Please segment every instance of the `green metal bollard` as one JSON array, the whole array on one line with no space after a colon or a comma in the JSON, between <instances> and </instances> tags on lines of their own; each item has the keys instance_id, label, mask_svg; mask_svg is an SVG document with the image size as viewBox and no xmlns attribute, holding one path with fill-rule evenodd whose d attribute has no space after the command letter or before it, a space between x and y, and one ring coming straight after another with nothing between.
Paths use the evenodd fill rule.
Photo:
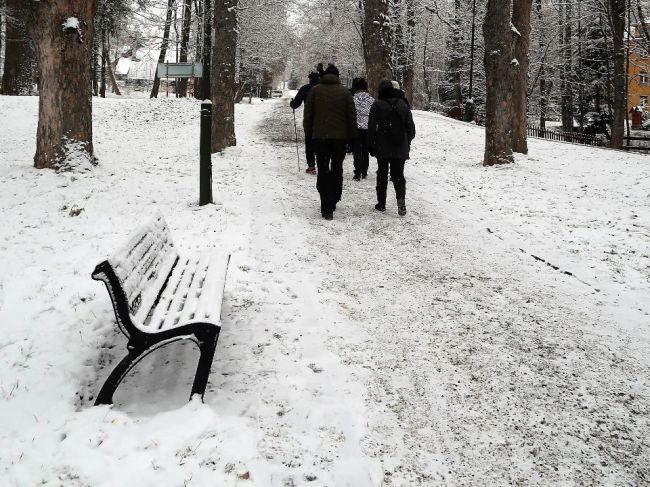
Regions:
<instances>
[{"instance_id":1,"label":"green metal bollard","mask_svg":"<svg viewBox=\"0 0 650 487\"><path fill-rule=\"evenodd\" d=\"M201 104L200 143L200 192L199 205L202 206L208 204L213 203L212 188L212 174L211 151L211 137L212 115L212 105L210 100L206 100Z\"/></svg>"}]
</instances>

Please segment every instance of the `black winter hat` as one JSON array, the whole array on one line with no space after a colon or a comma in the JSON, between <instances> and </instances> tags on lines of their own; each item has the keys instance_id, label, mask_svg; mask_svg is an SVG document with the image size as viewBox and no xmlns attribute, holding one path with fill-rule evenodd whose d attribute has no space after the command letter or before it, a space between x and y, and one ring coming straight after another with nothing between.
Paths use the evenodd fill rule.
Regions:
<instances>
[{"instance_id":1,"label":"black winter hat","mask_svg":"<svg viewBox=\"0 0 650 487\"><path fill-rule=\"evenodd\" d=\"M353 89L358 90L368 90L368 85L366 79L362 77L358 78L355 78L352 85Z\"/></svg>"},{"instance_id":2,"label":"black winter hat","mask_svg":"<svg viewBox=\"0 0 650 487\"><path fill-rule=\"evenodd\" d=\"M321 75L317 72L313 71L309 73L308 78L309 80L318 79L320 76Z\"/></svg>"},{"instance_id":3,"label":"black winter hat","mask_svg":"<svg viewBox=\"0 0 650 487\"><path fill-rule=\"evenodd\" d=\"M324 73L327 74L332 74L338 77L339 76L339 72L338 68L334 65L332 64L328 64L327 68L326 68Z\"/></svg>"},{"instance_id":4,"label":"black winter hat","mask_svg":"<svg viewBox=\"0 0 650 487\"><path fill-rule=\"evenodd\" d=\"M378 99L385 99L389 98L393 96L395 91L391 81L389 80L384 80L379 83L378 89Z\"/></svg>"}]
</instances>

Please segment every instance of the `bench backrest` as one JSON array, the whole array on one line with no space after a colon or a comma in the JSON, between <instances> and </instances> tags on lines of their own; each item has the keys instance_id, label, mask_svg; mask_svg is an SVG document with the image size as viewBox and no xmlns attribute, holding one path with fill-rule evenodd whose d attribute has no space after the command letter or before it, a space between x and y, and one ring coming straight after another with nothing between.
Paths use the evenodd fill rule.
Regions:
<instances>
[{"instance_id":1,"label":"bench backrest","mask_svg":"<svg viewBox=\"0 0 650 487\"><path fill-rule=\"evenodd\" d=\"M171 235L162 214L157 214L154 218L137 230L127 243L106 261L97 266L93 277L106 281L120 326L130 336L132 326L144 330L147 323L147 317L154 306L174 266L178 260L178 254L171 239ZM110 289L117 286L122 289Z\"/></svg>"}]
</instances>

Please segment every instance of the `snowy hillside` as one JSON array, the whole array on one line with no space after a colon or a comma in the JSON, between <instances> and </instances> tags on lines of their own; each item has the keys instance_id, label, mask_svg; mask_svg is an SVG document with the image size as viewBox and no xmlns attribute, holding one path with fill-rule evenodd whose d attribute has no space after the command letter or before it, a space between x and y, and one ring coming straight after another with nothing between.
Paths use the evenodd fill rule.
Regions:
<instances>
[{"instance_id":1,"label":"snowy hillside","mask_svg":"<svg viewBox=\"0 0 650 487\"><path fill-rule=\"evenodd\" d=\"M238 146L213 159L215 205L198 207L199 102L188 99L94 99L94 137L99 166L85 174L33 170L38 98L0 96L0 110L6 123L0 125L0 352L0 475L3 485L130 486L225 485L286 486L523 485L642 485L650 480L650 210L650 157L538 140L530 141L530 154L503 168L482 168L483 130L429 113L415 113L417 136L406 170L408 216L398 217L391 187L385 215L374 211L374 160L367 180L353 182L351 158L346 158L343 199L332 223L321 220L314 177L297 172L291 110L284 99L236 106ZM186 403L198 356L191 343L176 343L148 357L117 391L115 407L92 407L93 399L113 364L126 353L126 340L117 330L106 289L89 277L95 265L122 244L141 223L160 209L183 253L213 247L232 251L223 310L223 326L204 402Z\"/></svg>"}]
</instances>

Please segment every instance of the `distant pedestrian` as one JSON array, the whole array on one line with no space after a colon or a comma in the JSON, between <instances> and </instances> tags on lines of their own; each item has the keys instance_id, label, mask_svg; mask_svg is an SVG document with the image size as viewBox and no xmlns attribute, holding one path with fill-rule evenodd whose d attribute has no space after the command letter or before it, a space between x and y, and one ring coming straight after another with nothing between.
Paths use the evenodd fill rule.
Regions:
<instances>
[{"instance_id":1,"label":"distant pedestrian","mask_svg":"<svg viewBox=\"0 0 650 487\"><path fill-rule=\"evenodd\" d=\"M368 126L368 146L371 155L377 157L378 162L377 183L376 187L377 195L377 203L374 208L379 211L385 211L388 177L389 169L397 198L398 214L402 216L406 214L405 195L406 189L404 173L405 162L409 157L411 142L415 136L415 128L411 111L400 90L396 90L390 81L385 80L380 83L378 91L378 100L374 102L370 110Z\"/></svg>"},{"instance_id":2,"label":"distant pedestrian","mask_svg":"<svg viewBox=\"0 0 650 487\"><path fill-rule=\"evenodd\" d=\"M355 78L352 89L354 93L353 98L356 110L358 135L352 142L354 158L354 180L358 181L362 178L366 179L369 165L369 156L367 142L368 119L371 108L375 100L368 92L367 81L363 78Z\"/></svg>"},{"instance_id":3,"label":"distant pedestrian","mask_svg":"<svg viewBox=\"0 0 650 487\"><path fill-rule=\"evenodd\" d=\"M341 85L339 78L339 72L335 65L330 64L325 70L319 84L310 90L306 100L304 116L304 133L312 138L315 151L318 170L317 187L321 202L321 213L324 219L332 220L336 205L341 199L342 193L343 171L343 162L346 152L346 142L356 137L357 127L355 106L350 91Z\"/></svg>"},{"instance_id":4,"label":"distant pedestrian","mask_svg":"<svg viewBox=\"0 0 650 487\"><path fill-rule=\"evenodd\" d=\"M320 75L318 72L313 71L308 75L309 83L301 87L295 97L290 102L290 107L294 110L300 107L304 100L305 101L310 90L319 83ZM315 161L315 154L311 137L309 137L305 133L305 151L308 168L304 171L308 174L316 174Z\"/></svg>"}]
</instances>

